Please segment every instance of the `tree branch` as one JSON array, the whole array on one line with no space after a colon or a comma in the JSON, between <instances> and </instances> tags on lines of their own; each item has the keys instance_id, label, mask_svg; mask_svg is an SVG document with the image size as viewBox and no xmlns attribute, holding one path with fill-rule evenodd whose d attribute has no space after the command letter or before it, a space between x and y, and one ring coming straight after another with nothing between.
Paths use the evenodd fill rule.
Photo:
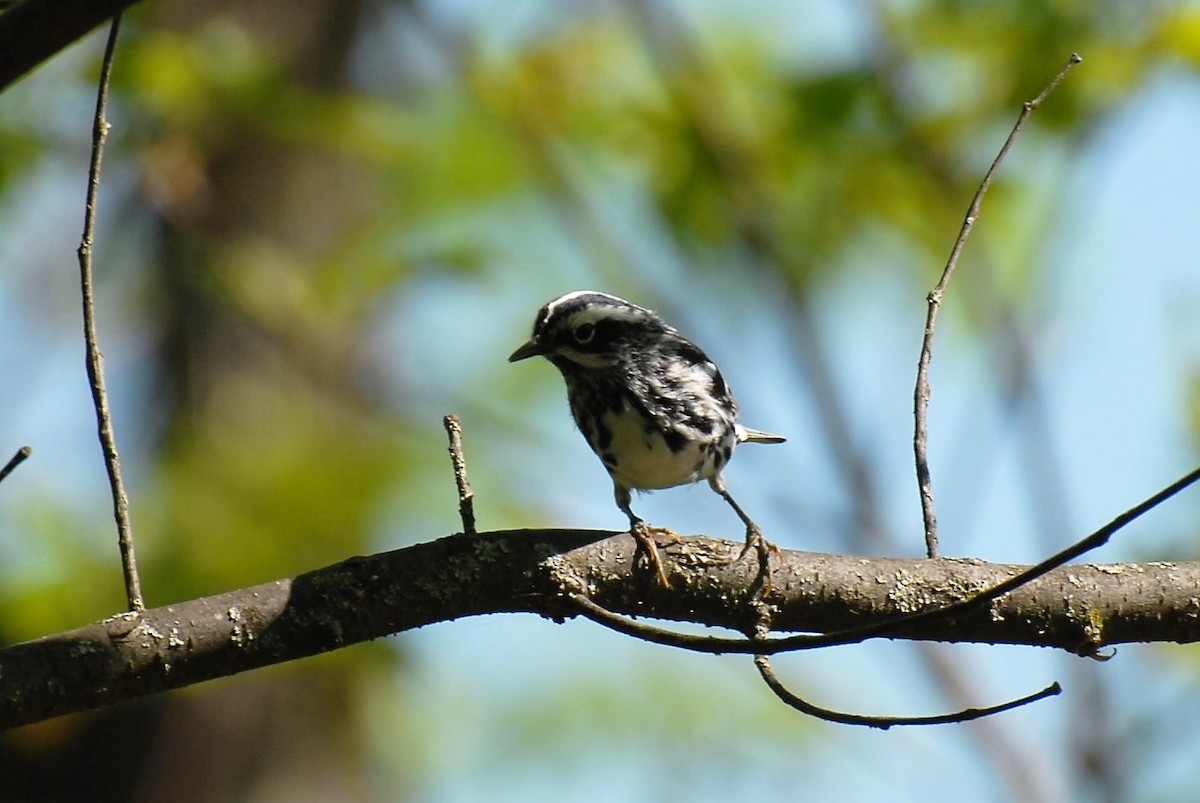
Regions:
<instances>
[{"instance_id":1,"label":"tree branch","mask_svg":"<svg viewBox=\"0 0 1200 803\"><path fill-rule=\"evenodd\" d=\"M84 627L0 650L0 727L11 727L315 654L430 624L485 613L529 612L560 620L579 613L566 595L583 592L610 611L752 631L758 618L753 591L758 568L756 559L725 563L743 544L699 535L664 550L677 580L666 590L634 565L634 541L625 533L571 530L516 530L453 536L391 552L355 558L291 578L134 614L123 614ZM1048 646L1091 653L1099 646L1131 642L1200 642L1200 562L1065 566L978 611L905 630L897 638ZM1024 568L964 559L877 559L782 551L773 562L772 630L826 632L849 628L943 606L1001 582Z\"/></svg>"},{"instance_id":2,"label":"tree branch","mask_svg":"<svg viewBox=\"0 0 1200 803\"><path fill-rule=\"evenodd\" d=\"M0 14L0 93L6 89L18 79L133 3L137 0L24 0L11 9Z\"/></svg>"}]
</instances>

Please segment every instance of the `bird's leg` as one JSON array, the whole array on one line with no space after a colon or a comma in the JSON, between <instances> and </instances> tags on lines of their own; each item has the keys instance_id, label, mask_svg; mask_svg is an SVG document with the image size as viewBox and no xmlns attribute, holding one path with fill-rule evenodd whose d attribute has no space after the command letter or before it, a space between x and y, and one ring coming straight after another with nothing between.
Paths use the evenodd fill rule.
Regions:
<instances>
[{"instance_id":1,"label":"bird's leg","mask_svg":"<svg viewBox=\"0 0 1200 803\"><path fill-rule=\"evenodd\" d=\"M658 553L657 544L653 536L655 532L671 533L660 528L651 528L631 510L631 495L629 489L614 483L614 493L617 505L628 517L630 522L630 534L635 540L637 547L635 555L635 563L638 554L644 555L649 566L656 574L659 582L664 588L669 588L670 584Z\"/></svg>"},{"instance_id":2,"label":"bird's leg","mask_svg":"<svg viewBox=\"0 0 1200 803\"><path fill-rule=\"evenodd\" d=\"M770 577L770 554L779 552L778 548L764 537L760 529L729 493L720 475L710 479L710 485L731 507L746 527L746 541L736 560L741 560L751 548L757 549L760 577L763 582L763 595L769 594L772 589Z\"/></svg>"}]
</instances>

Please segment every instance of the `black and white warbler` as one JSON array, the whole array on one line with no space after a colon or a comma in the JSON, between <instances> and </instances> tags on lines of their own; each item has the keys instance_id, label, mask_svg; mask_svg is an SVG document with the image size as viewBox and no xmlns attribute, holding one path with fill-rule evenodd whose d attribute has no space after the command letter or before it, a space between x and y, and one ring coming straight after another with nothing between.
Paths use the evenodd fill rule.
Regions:
<instances>
[{"instance_id":1,"label":"black and white warbler","mask_svg":"<svg viewBox=\"0 0 1200 803\"><path fill-rule=\"evenodd\" d=\"M721 473L737 444L744 442L779 443L785 438L745 427L737 421L738 407L717 366L703 351L651 311L614 296L593 291L575 291L548 302L537 313L531 338L508 358L512 362L543 355L561 371L567 387L569 405L576 424L613 479L616 505L628 516L631 530L664 585L667 581L645 523L631 510L631 490L663 489L704 480L731 506L746 527L746 551L756 546L765 572L769 546L759 529L728 492Z\"/></svg>"}]
</instances>

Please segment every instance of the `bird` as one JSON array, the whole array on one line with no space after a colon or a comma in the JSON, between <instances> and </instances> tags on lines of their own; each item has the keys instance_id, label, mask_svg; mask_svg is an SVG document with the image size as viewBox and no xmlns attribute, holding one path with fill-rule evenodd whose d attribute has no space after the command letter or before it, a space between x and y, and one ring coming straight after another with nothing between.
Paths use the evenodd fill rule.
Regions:
<instances>
[{"instance_id":1,"label":"bird","mask_svg":"<svg viewBox=\"0 0 1200 803\"><path fill-rule=\"evenodd\" d=\"M738 405L719 368L702 349L652 311L602 291L582 290L566 293L544 304L536 314L530 338L507 358L511 363L542 356L558 369L565 380L569 406L576 425L611 477L616 505L629 519L630 531L663 586L669 586L650 529L641 518L632 511L632 492L664 489L707 480L710 488L724 499L746 527L746 541L738 559L755 547L769 588L768 559L773 547L727 489L722 472L739 443L782 443L786 438L747 427L738 422Z\"/></svg>"}]
</instances>

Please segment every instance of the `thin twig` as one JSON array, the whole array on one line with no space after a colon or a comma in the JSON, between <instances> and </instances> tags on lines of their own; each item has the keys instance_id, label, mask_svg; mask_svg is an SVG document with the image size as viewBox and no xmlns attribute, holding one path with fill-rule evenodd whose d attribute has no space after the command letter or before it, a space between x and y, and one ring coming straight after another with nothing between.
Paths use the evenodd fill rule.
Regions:
<instances>
[{"instance_id":1,"label":"thin twig","mask_svg":"<svg viewBox=\"0 0 1200 803\"><path fill-rule=\"evenodd\" d=\"M965 599L947 605L854 628L826 634L805 634L769 640L706 637L680 633L632 621L600 606L582 594L570 594L566 597L589 619L618 632L653 643L704 653L773 654L857 643L870 638L888 637L920 625L961 615L1027 584L1089 551L1105 544L1113 534L1158 505L1200 480L1200 469L1196 469L1134 507L1124 512L1088 536L1056 554L1006 580ZM1079 647L1080 654L1096 658L1101 644L1090 643Z\"/></svg>"},{"instance_id":2,"label":"thin twig","mask_svg":"<svg viewBox=\"0 0 1200 803\"><path fill-rule=\"evenodd\" d=\"M473 506L473 493L468 478L462 440L462 422L455 414L446 414L442 420L449 439L449 448L459 500L459 509L464 534L473 534L477 531Z\"/></svg>"},{"instance_id":3,"label":"thin twig","mask_svg":"<svg viewBox=\"0 0 1200 803\"><path fill-rule=\"evenodd\" d=\"M145 609L138 575L128 500L121 477L119 459L104 378L103 361L96 334L92 263L92 247L103 150L110 125L106 119L107 99L114 53L121 17L119 13L113 18L102 62L93 125L92 148L88 177L83 234L77 251L80 269L87 374L97 420L98 433L110 485L128 606L131 611L139 612Z\"/></svg>"},{"instance_id":4,"label":"thin twig","mask_svg":"<svg viewBox=\"0 0 1200 803\"><path fill-rule=\"evenodd\" d=\"M1082 60L1078 54L1072 54L1067 63L1037 97L1023 104L1021 111L1014 126L980 184L971 202L940 279L927 296L928 307L914 393L914 449L917 478L922 508L927 556L933 558L938 556L938 541L936 517L927 452L928 431L927 426L927 412L931 393L928 377L937 320L941 302L965 244L978 218L982 200L1000 166L1032 112L1038 108L1072 68Z\"/></svg>"},{"instance_id":5,"label":"thin twig","mask_svg":"<svg viewBox=\"0 0 1200 803\"><path fill-rule=\"evenodd\" d=\"M960 723L978 719L1011 710L1061 693L1061 686L1056 682L1036 693L997 705L983 708L970 708L952 713L920 717L897 717L856 715L823 708L802 699L786 688L773 671L768 657L764 655L755 655L754 662L763 680L782 702L801 712L834 723L863 726L884 730L894 726L910 726Z\"/></svg>"},{"instance_id":6,"label":"thin twig","mask_svg":"<svg viewBox=\"0 0 1200 803\"><path fill-rule=\"evenodd\" d=\"M22 463L32 455L32 449L30 446L26 445L19 448L10 460L0 470L0 483Z\"/></svg>"},{"instance_id":7,"label":"thin twig","mask_svg":"<svg viewBox=\"0 0 1200 803\"><path fill-rule=\"evenodd\" d=\"M919 717L905 717L852 714L818 706L801 698L786 687L775 673L767 655L759 654L754 656L754 663L764 681L782 702L800 712L833 723L870 727L885 730L891 727L958 723L985 717L1025 705L1061 693L1061 688L1057 682L1039 692L997 705L984 708L969 708L953 713ZM753 632L753 640L761 642L767 641L770 631L772 612L768 606L760 606L759 618Z\"/></svg>"}]
</instances>

